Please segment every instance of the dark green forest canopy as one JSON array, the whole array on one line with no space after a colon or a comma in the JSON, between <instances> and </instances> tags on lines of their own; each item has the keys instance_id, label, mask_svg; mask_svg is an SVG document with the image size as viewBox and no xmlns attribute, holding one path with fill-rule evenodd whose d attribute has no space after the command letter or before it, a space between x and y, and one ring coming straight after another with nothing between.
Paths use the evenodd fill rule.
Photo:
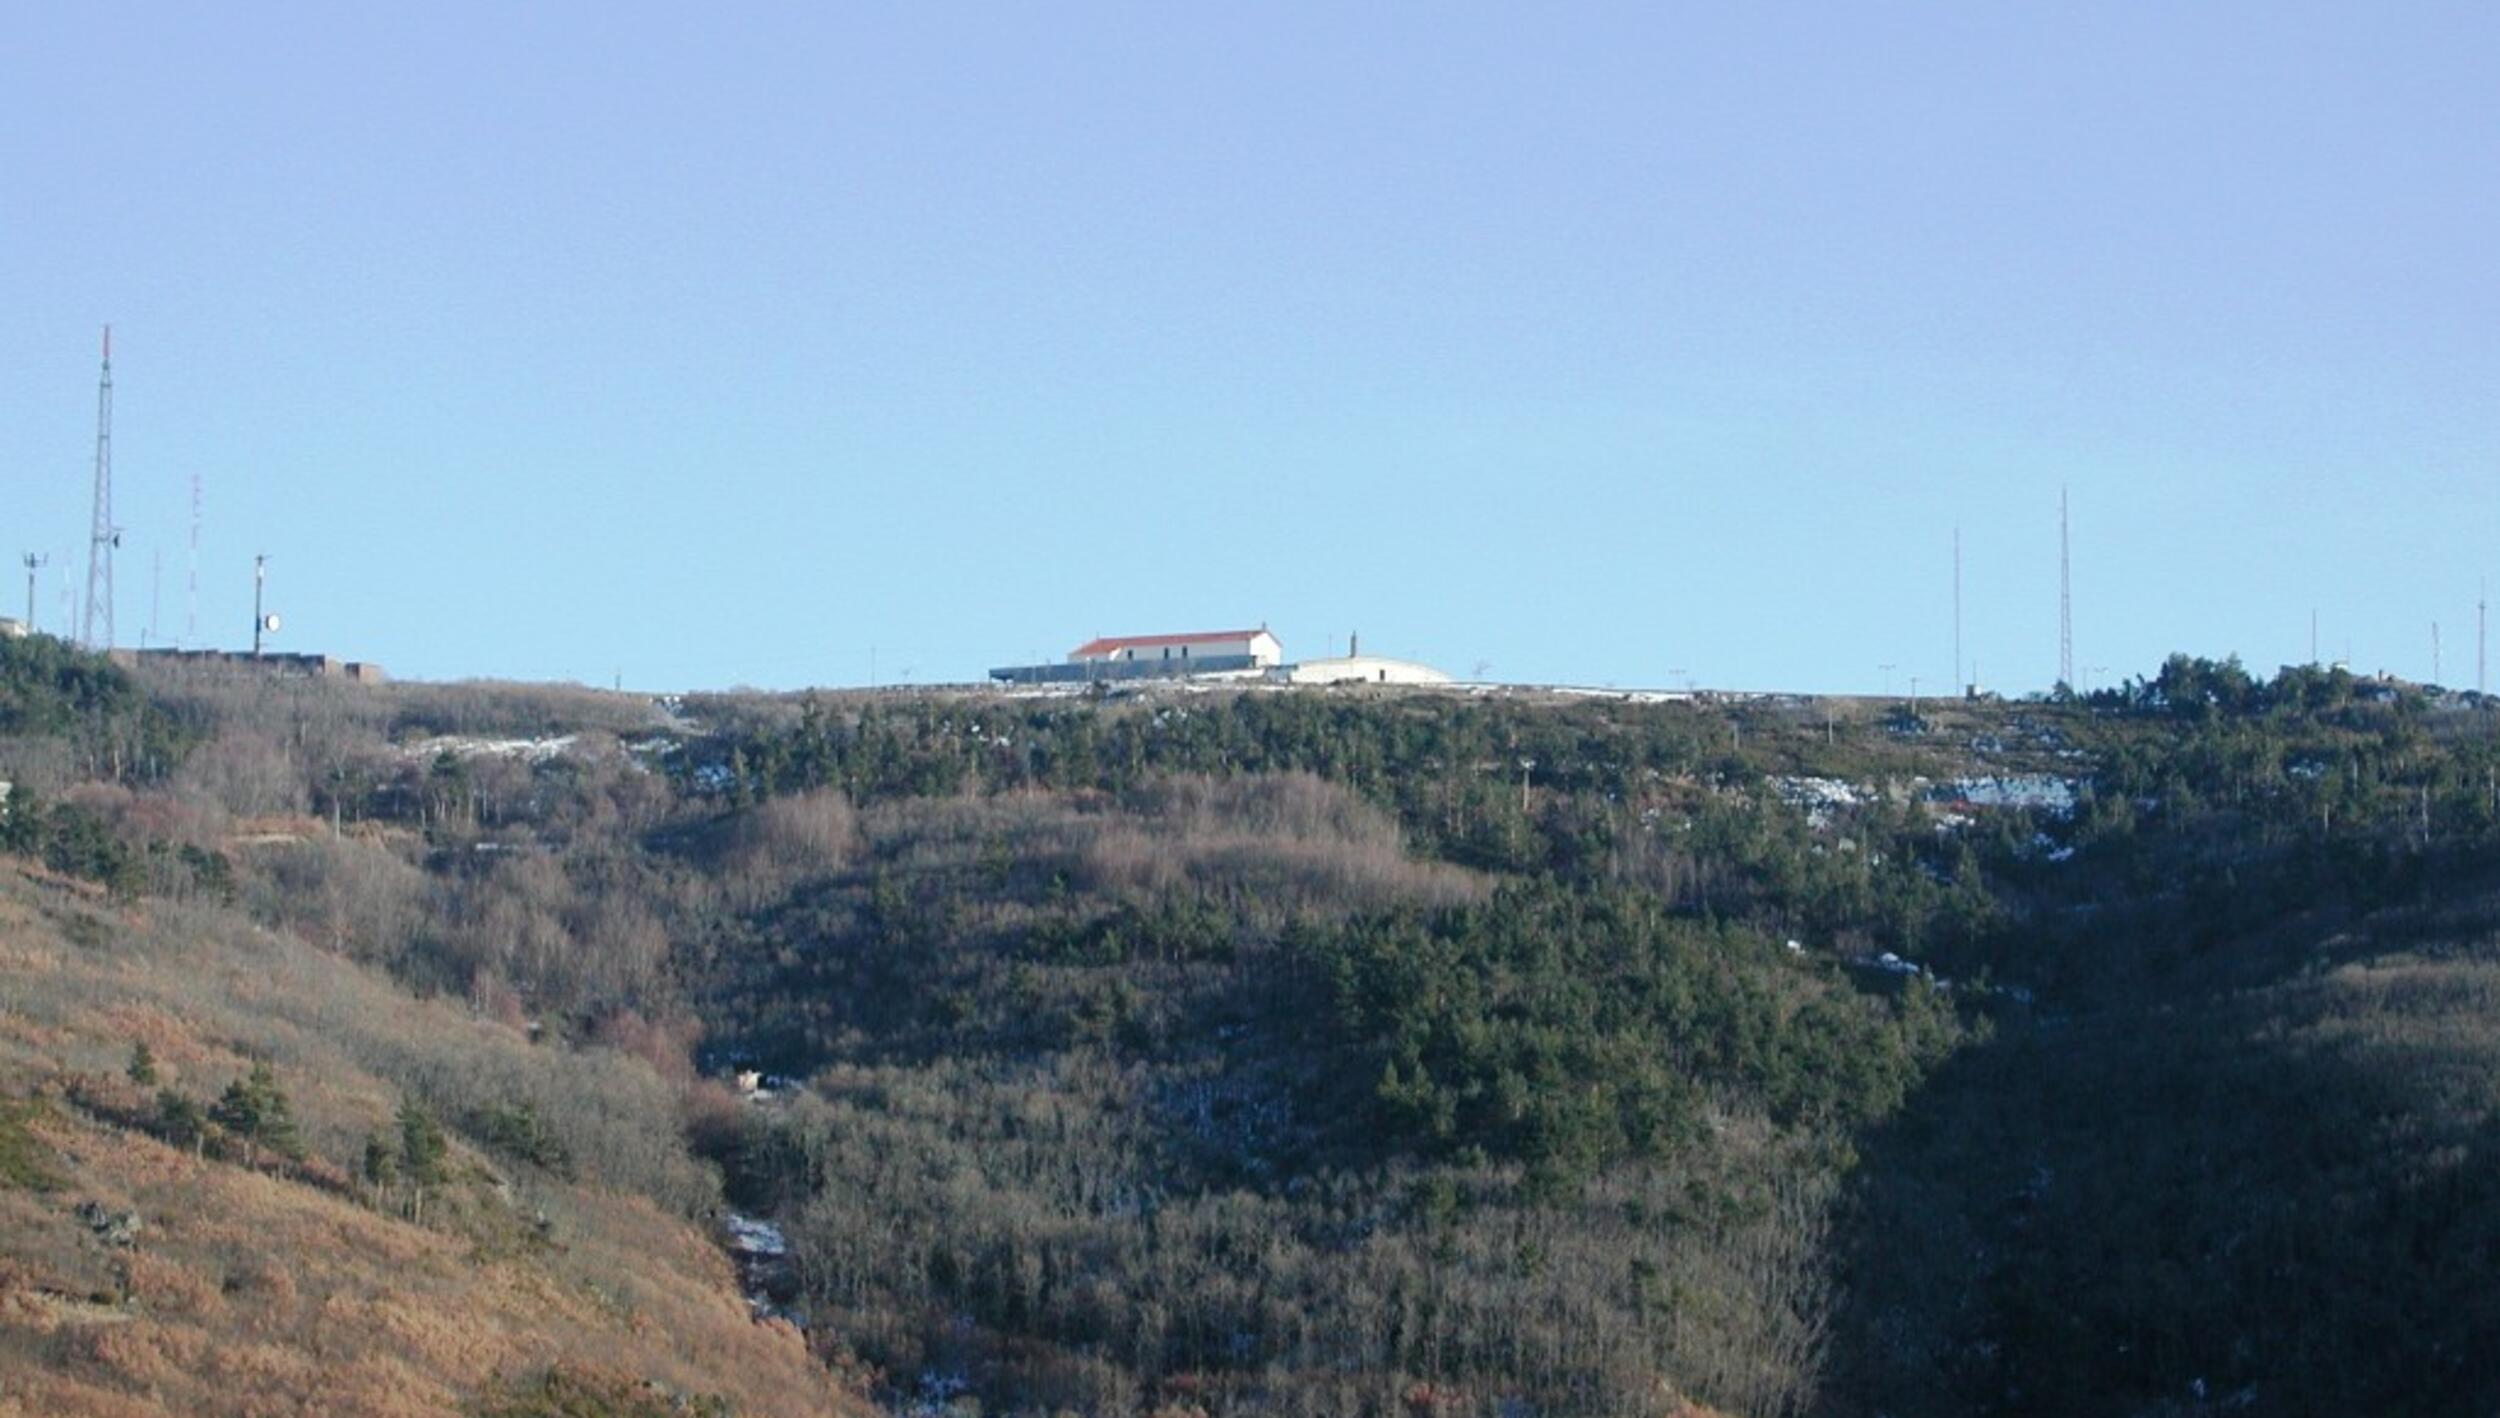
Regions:
<instances>
[{"instance_id":1,"label":"dark green forest canopy","mask_svg":"<svg viewBox=\"0 0 2500 1418\"><path fill-rule=\"evenodd\" d=\"M1502 891L1488 903L1423 917L1410 912L1305 932L1292 942L1330 981L1338 1036L1362 1058L1378 1058L1378 1097L1389 1136L1529 1162L1541 1188L1579 1182L1613 1159L1691 1143L1702 1098L1713 1090L1755 1099L1781 1121L1857 1123L1886 1116L1959 1033L1951 1010L1932 983L1872 996L1791 966L1769 940L1727 927L1671 918L1644 894L1566 891L1551 884Z\"/></svg>"}]
</instances>

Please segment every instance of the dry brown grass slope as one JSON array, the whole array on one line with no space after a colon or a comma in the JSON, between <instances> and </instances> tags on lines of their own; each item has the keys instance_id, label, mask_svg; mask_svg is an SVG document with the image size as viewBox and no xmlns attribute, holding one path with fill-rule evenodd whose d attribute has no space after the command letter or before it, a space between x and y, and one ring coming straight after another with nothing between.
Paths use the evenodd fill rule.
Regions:
<instances>
[{"instance_id":1,"label":"dry brown grass slope","mask_svg":"<svg viewBox=\"0 0 2500 1418\"><path fill-rule=\"evenodd\" d=\"M417 1001L352 965L215 911L120 912L90 892L0 863L0 1099L19 1103L48 1187L0 1184L0 1418L123 1415L433 1414L466 1409L495 1376L529 1376L559 1361L685 1395L718 1395L739 1415L861 1414L788 1327L751 1320L728 1262L699 1226L651 1198L698 1199L701 1179L670 1146L672 1097L642 1063L611 1054L558 1054L440 1003ZM421 1227L347 1182L367 1131L382 1130L410 1088L451 1117L496 1096L579 1104L564 1111L578 1182L453 1146L455 1180L434 1197ZM111 1119L144 1113L151 1094L121 1076L133 1044L145 1040L167 1085L205 1102L264 1058L292 1098L313 1158L281 1172L195 1154ZM82 1202L142 1218L134 1244L110 1246L80 1214Z\"/></svg>"}]
</instances>

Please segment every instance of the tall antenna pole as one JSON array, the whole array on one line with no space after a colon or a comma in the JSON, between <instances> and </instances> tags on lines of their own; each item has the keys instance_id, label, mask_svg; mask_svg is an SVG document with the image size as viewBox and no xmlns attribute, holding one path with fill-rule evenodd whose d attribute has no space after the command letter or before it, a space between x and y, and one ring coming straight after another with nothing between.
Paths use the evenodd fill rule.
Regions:
<instances>
[{"instance_id":1,"label":"tall antenna pole","mask_svg":"<svg viewBox=\"0 0 2500 1418\"><path fill-rule=\"evenodd\" d=\"M36 625L36 589L38 569L48 564L49 556L29 551L22 554L22 563L26 571L27 581L26 610L26 627L29 634L35 633Z\"/></svg>"},{"instance_id":2,"label":"tall antenna pole","mask_svg":"<svg viewBox=\"0 0 2500 1418\"><path fill-rule=\"evenodd\" d=\"M255 584L252 641L252 654L256 658L262 654L262 638L266 622L263 610L263 596L265 581L266 554L255 554Z\"/></svg>"},{"instance_id":3,"label":"tall antenna pole","mask_svg":"<svg viewBox=\"0 0 2500 1418\"><path fill-rule=\"evenodd\" d=\"M191 478L191 517L186 617L185 628L181 643L188 649L197 643L197 626L199 547L202 513L201 476L195 471Z\"/></svg>"},{"instance_id":4,"label":"tall antenna pole","mask_svg":"<svg viewBox=\"0 0 2500 1418\"><path fill-rule=\"evenodd\" d=\"M1953 559L1954 674L1953 691L1958 694L1969 683L1963 676L1961 545L1958 524L1953 528L1952 549Z\"/></svg>"},{"instance_id":5,"label":"tall antenna pole","mask_svg":"<svg viewBox=\"0 0 2500 1418\"><path fill-rule=\"evenodd\" d=\"M150 611L148 621L142 635L142 646L159 639L159 628L161 624L161 594L162 548L158 546L152 549Z\"/></svg>"},{"instance_id":6,"label":"tall antenna pole","mask_svg":"<svg viewBox=\"0 0 2500 1418\"><path fill-rule=\"evenodd\" d=\"M2486 675L2487 617L2487 584L2478 580L2477 624L2476 689L2478 694L2487 693Z\"/></svg>"},{"instance_id":7,"label":"tall antenna pole","mask_svg":"<svg viewBox=\"0 0 2500 1418\"><path fill-rule=\"evenodd\" d=\"M2071 589L2067 489L2061 484L2060 501L2060 620L2059 683L2071 689L2074 682L2073 653L2071 627Z\"/></svg>"},{"instance_id":8,"label":"tall antenna pole","mask_svg":"<svg viewBox=\"0 0 2500 1418\"><path fill-rule=\"evenodd\" d=\"M2314 667L2319 664L2318 633L2318 610L2313 607L2310 619L2310 647L2309 662Z\"/></svg>"},{"instance_id":9,"label":"tall antenna pole","mask_svg":"<svg viewBox=\"0 0 2500 1418\"><path fill-rule=\"evenodd\" d=\"M119 536L113 524L111 486L111 437L112 387L110 361L110 325L105 326L103 335L93 493L93 512L81 640L90 649L111 649L115 642L113 552Z\"/></svg>"}]
</instances>

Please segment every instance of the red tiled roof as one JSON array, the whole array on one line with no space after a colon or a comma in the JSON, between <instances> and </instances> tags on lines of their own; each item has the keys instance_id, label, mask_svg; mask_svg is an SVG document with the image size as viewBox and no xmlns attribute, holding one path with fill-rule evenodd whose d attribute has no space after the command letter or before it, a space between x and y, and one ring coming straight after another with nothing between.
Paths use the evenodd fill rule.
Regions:
<instances>
[{"instance_id":1,"label":"red tiled roof","mask_svg":"<svg viewBox=\"0 0 2500 1418\"><path fill-rule=\"evenodd\" d=\"M1115 653L1121 649L1154 647L1214 641L1247 640L1268 632L1263 628L1215 632L1117 637L1098 637L1070 652L1073 658Z\"/></svg>"}]
</instances>

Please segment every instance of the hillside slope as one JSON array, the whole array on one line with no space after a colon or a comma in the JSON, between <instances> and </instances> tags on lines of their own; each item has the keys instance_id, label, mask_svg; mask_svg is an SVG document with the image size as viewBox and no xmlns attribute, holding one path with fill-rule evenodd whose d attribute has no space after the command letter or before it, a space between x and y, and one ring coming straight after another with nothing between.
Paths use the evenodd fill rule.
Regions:
<instances>
[{"instance_id":1,"label":"hillside slope","mask_svg":"<svg viewBox=\"0 0 2500 1418\"><path fill-rule=\"evenodd\" d=\"M0 1173L24 1235L13 1346L44 1382L145 1399L149 1348L116 1370L94 1334L253 1352L275 1379L181 1393L284 1406L407 1365L410 1391L483 1414L658 1412L701 1393L765 1414L837 1403L826 1369L893 1412L1144 1415L1786 1415L2493 1411L2494 1193L2500 704L2297 667L2268 681L2186 656L2084 702L1653 701L1518 694L1135 693L1081 701L938 693L647 700L551 686L345 686L251 676L131 678L65 651L0 649L0 771L26 790L0 821L12 877L0 1094ZM809 1334L744 1323L694 1217L727 1199L788 1240L772 1296ZM411 1100L453 1135L456 1184L366 1186L348 1173ZM255 1205L292 1215L265 1332L232 1234ZM218 1305L213 1324L122 1296L158 1281L151 1243ZM323 1324L413 1304L464 1338ZM212 1104L225 1131L205 1162L177 1146ZM250 1133L281 1088L296 1126ZM128 1210L150 1222L130 1255L111 1245ZM765 1085L738 1104L695 1069ZM161 1081L126 1079L141 1040Z\"/></svg>"},{"instance_id":2,"label":"hillside slope","mask_svg":"<svg viewBox=\"0 0 2500 1418\"><path fill-rule=\"evenodd\" d=\"M567 1058L442 1003L420 1003L357 967L211 907L117 906L85 884L0 865L0 1097L9 1100L8 1182L0 1183L0 1413L13 1415L424 1414L476 1410L494 1396L517 1414L571 1393L607 1394L625 1406L562 1412L675 1411L675 1399L719 1398L740 1415L857 1413L787 1324L754 1322L718 1243L663 1202L698 1203L708 1183L676 1145L674 1095L641 1062L612 1054ZM448 1116L544 1097L566 1165L556 1171L452 1142L444 1180L413 1220L405 1183L378 1191L352 1176L367 1135L394 1136L394 1111L412 1094ZM196 1149L159 1136L159 1091L207 1104L265 1061L293 1104L305 1158L232 1156L234 1137ZM133 1046L144 1044L158 1078L152 1089L127 1078Z\"/></svg>"}]
</instances>

